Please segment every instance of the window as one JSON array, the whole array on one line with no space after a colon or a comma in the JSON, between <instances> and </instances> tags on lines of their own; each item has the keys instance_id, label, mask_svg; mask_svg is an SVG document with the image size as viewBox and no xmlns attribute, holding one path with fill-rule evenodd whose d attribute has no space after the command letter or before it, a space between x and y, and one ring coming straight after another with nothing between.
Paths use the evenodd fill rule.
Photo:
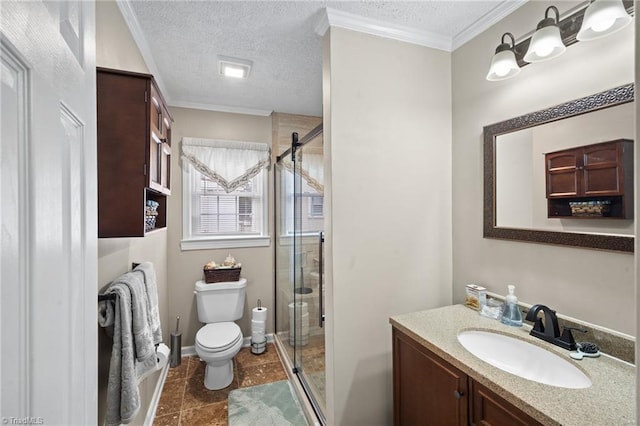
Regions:
<instances>
[{"instance_id":1,"label":"window","mask_svg":"<svg viewBox=\"0 0 640 426\"><path fill-rule=\"evenodd\" d=\"M183 138L183 158L187 159L183 167L183 239L180 246L184 250L262 246L270 245L267 226L268 174L264 167L241 165L229 165L235 172L251 168L255 171L248 176L243 175L230 181L224 180L217 171L210 170L188 156L188 138ZM227 156L225 166L230 162L243 162L236 151L233 155Z\"/></svg>"},{"instance_id":2,"label":"window","mask_svg":"<svg viewBox=\"0 0 640 426\"><path fill-rule=\"evenodd\" d=\"M323 197L321 196L311 196L309 203L309 216L314 218L319 217L323 217Z\"/></svg>"},{"instance_id":3,"label":"window","mask_svg":"<svg viewBox=\"0 0 640 426\"><path fill-rule=\"evenodd\" d=\"M282 174L283 184L283 190L285 193L285 203L284 210L281 214L281 228L286 235L293 235L295 225L301 234L315 234L324 229L324 219L323 215L324 203L324 195L303 179L300 179L301 186L301 193L296 197L294 194L294 174L289 170L284 170ZM299 202L299 210L301 213L297 224L294 223L294 202Z\"/></svg>"},{"instance_id":4,"label":"window","mask_svg":"<svg viewBox=\"0 0 640 426\"><path fill-rule=\"evenodd\" d=\"M191 234L197 236L212 236L236 234L245 235L261 235L262 195L260 190L255 190L260 187L258 176L231 193L226 193L216 182L194 170L194 180L192 190L192 205L196 208L192 209L192 227Z\"/></svg>"}]
</instances>

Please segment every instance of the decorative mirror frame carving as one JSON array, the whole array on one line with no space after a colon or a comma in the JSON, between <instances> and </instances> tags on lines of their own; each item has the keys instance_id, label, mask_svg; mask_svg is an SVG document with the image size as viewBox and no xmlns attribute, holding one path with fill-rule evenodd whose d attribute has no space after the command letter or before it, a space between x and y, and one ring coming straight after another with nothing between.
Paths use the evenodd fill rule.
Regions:
<instances>
[{"instance_id":1,"label":"decorative mirror frame carving","mask_svg":"<svg viewBox=\"0 0 640 426\"><path fill-rule=\"evenodd\" d=\"M583 114L634 101L634 82L592 95L493 124L484 127L484 206L483 211L484 219L483 234L484 238L490 238L588 248L626 252L632 253L634 249L634 237L567 232L501 227L496 226L495 145L497 136L523 129Z\"/></svg>"}]
</instances>

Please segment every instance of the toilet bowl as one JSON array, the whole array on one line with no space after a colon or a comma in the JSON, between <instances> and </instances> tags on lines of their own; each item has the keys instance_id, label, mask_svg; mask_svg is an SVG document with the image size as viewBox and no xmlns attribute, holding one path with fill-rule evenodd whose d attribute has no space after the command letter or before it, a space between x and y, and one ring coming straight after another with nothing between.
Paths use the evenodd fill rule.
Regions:
<instances>
[{"instance_id":1,"label":"toilet bowl","mask_svg":"<svg viewBox=\"0 0 640 426\"><path fill-rule=\"evenodd\" d=\"M230 385L233 380L233 359L241 349L243 341L243 336L240 327L236 324L232 322L217 323L207 324L197 332L195 349L199 357L207 364L205 372L204 384L207 389L214 390L222 389Z\"/></svg>"},{"instance_id":2,"label":"toilet bowl","mask_svg":"<svg viewBox=\"0 0 640 426\"><path fill-rule=\"evenodd\" d=\"M204 384L207 389L214 390L222 389L230 385L233 380L233 359L241 349L243 342L243 337L240 327L232 321L242 318L244 310L246 279L243 278L236 282L231 282L208 284L203 281L197 281L195 288L198 316L199 320L206 324L196 333L195 344L195 350L198 355L206 364Z\"/></svg>"}]
</instances>

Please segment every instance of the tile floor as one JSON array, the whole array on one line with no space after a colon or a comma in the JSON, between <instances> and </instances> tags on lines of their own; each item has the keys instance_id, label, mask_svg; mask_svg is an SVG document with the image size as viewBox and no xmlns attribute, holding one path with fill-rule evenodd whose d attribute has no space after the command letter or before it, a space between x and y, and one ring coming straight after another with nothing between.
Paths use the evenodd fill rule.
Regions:
<instances>
[{"instance_id":1,"label":"tile floor","mask_svg":"<svg viewBox=\"0 0 640 426\"><path fill-rule=\"evenodd\" d=\"M180 366L169 369L156 413L154 425L159 426L203 425L228 425L228 395L232 390L288 379L274 345L269 343L265 352L259 355L252 354L249 348L242 348L234 361L234 380L231 385L224 389L216 391L207 390L204 386L204 377L205 363L199 360L197 355L183 358Z\"/></svg>"},{"instance_id":2,"label":"tile floor","mask_svg":"<svg viewBox=\"0 0 640 426\"><path fill-rule=\"evenodd\" d=\"M311 387L314 394L323 410L324 410L324 402L326 397L325 392L325 338L324 334L312 335L309 338L308 344L299 348L301 350L299 361L303 367L308 383ZM287 351L292 355L294 350L287 341L285 344Z\"/></svg>"}]
</instances>

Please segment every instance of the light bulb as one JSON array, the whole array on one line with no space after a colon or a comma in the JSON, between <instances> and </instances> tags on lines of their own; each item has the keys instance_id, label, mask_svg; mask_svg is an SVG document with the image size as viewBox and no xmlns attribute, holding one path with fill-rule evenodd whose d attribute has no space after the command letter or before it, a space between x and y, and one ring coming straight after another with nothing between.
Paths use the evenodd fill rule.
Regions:
<instances>
[{"instance_id":1,"label":"light bulb","mask_svg":"<svg viewBox=\"0 0 640 426\"><path fill-rule=\"evenodd\" d=\"M611 18L599 21L593 23L591 29L596 32L602 32L607 30L613 26L615 22L615 18Z\"/></svg>"},{"instance_id":2,"label":"light bulb","mask_svg":"<svg viewBox=\"0 0 640 426\"><path fill-rule=\"evenodd\" d=\"M493 70L498 77L502 77L506 76L509 72L510 68L507 64L501 63L500 64L496 64Z\"/></svg>"},{"instance_id":3,"label":"light bulb","mask_svg":"<svg viewBox=\"0 0 640 426\"><path fill-rule=\"evenodd\" d=\"M542 57L545 57L549 55L553 51L554 47L551 43L547 42L542 42L536 45L535 53L539 56Z\"/></svg>"}]
</instances>

